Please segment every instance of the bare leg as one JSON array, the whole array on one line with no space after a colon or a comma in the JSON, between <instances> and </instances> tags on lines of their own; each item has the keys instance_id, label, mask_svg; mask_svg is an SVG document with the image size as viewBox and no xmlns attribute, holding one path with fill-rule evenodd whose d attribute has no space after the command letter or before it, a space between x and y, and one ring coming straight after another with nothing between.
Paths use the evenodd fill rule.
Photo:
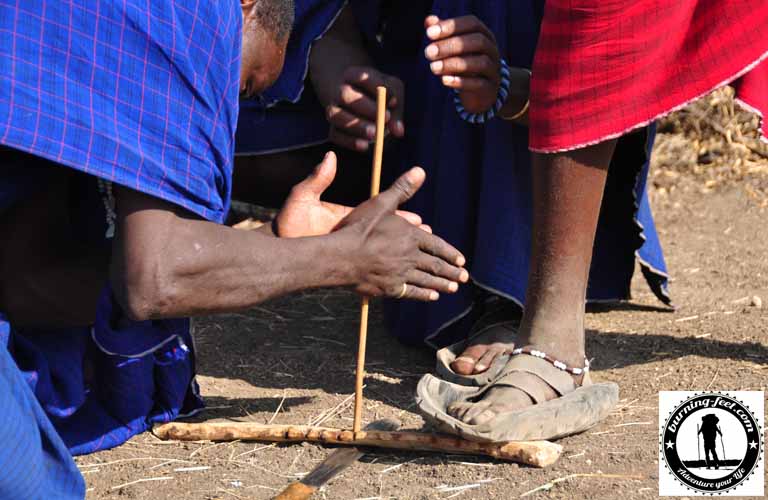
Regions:
<instances>
[{"instance_id":1,"label":"bare leg","mask_svg":"<svg viewBox=\"0 0 768 500\"><path fill-rule=\"evenodd\" d=\"M533 346L573 366L582 366L585 358L584 335L584 317L587 282L597 222L608 168L617 141L613 140L579 150L551 155L535 154L533 158L533 192L534 216L531 260L525 310L518 338L518 346ZM506 387L499 387L490 390L482 401L473 404L463 403L453 405L448 409L452 415L473 425L487 421L500 411L507 411L531 405L532 401L528 395L517 389ZM537 384L548 391L550 399L556 397L556 393L535 376L521 373L518 380L531 384Z\"/></svg>"}]
</instances>

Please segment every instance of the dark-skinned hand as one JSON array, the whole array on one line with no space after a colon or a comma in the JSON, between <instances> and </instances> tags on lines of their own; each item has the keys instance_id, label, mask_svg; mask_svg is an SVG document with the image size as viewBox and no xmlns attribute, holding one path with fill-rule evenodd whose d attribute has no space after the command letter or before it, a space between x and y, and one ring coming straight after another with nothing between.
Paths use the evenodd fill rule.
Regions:
<instances>
[{"instance_id":1,"label":"dark-skinned hand","mask_svg":"<svg viewBox=\"0 0 768 500\"><path fill-rule=\"evenodd\" d=\"M352 240L351 247L356 248L351 263L356 272L356 292L368 296L383 296L399 298L403 290L403 283L407 284L403 298L425 301L436 301L441 293L454 293L460 284L467 281L469 276L464 268L465 258L458 250L440 238L418 227L395 213L397 207L411 198L424 182L426 174L422 168L414 167L397 179L390 188L359 206L341 221L336 233Z\"/></svg>"},{"instance_id":2,"label":"dark-skinned hand","mask_svg":"<svg viewBox=\"0 0 768 500\"><path fill-rule=\"evenodd\" d=\"M403 137L405 130L403 122L404 98L404 85L398 78L383 73L370 66L351 66L345 70L335 88L329 92L318 92L319 96L326 94L332 96L330 102L324 102L327 118L331 126L329 140L334 143L343 147L361 152L367 151L375 138L376 104L376 87L381 86L387 87L387 109L385 121L388 132L395 137Z\"/></svg>"},{"instance_id":3,"label":"dark-skinned hand","mask_svg":"<svg viewBox=\"0 0 768 500\"><path fill-rule=\"evenodd\" d=\"M305 180L294 186L276 218L277 236L289 238L326 235L333 231L345 217L353 211L352 207L332 203L321 200L321 196L334 180L337 167L337 158L333 152L328 152L323 160ZM421 217L414 213L398 210L396 213L412 224L420 227L426 231L431 232L430 228L422 223Z\"/></svg>"},{"instance_id":4,"label":"dark-skinned hand","mask_svg":"<svg viewBox=\"0 0 768 500\"><path fill-rule=\"evenodd\" d=\"M477 17L471 15L442 20L431 14L425 20L426 35L432 42L425 49L425 55L430 63L431 72L440 77L444 86L457 90L464 107L469 113L483 113L492 107L496 101L500 85L500 56L494 35Z\"/></svg>"}]
</instances>

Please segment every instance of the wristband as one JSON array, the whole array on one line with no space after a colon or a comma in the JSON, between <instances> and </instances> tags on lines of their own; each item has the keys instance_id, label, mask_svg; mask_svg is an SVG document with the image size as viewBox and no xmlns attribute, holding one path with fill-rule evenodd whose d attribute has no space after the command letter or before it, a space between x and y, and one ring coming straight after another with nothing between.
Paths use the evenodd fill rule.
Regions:
<instances>
[{"instance_id":1,"label":"wristband","mask_svg":"<svg viewBox=\"0 0 768 500\"><path fill-rule=\"evenodd\" d=\"M503 106L509 94L510 80L510 75L509 68L503 57L500 61L500 74L501 80L497 98L493 106L483 113L470 113L464 107L459 96L459 91L454 88L454 102L458 113L461 118L466 121L473 124L482 124L496 116L498 112Z\"/></svg>"}]
</instances>

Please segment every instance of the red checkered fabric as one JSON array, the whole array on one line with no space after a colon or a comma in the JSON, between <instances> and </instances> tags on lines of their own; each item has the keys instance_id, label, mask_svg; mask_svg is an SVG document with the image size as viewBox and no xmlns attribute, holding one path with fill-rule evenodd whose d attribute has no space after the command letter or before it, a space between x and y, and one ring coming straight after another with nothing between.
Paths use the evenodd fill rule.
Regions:
<instances>
[{"instance_id":1,"label":"red checkered fabric","mask_svg":"<svg viewBox=\"0 0 768 500\"><path fill-rule=\"evenodd\" d=\"M761 63L755 68L747 73L733 84L737 92L738 100L750 110L760 115L761 119L762 139L768 142L768 120L766 120L766 113L768 110L768 61Z\"/></svg>"},{"instance_id":2,"label":"red checkered fabric","mask_svg":"<svg viewBox=\"0 0 768 500\"><path fill-rule=\"evenodd\" d=\"M759 63L768 56L768 0L547 0L533 70L530 111L530 148L539 152L554 152L575 149L621 135L632 129L645 124L743 75L744 81L734 85L744 92L743 99L759 112L768 109L768 63Z\"/></svg>"}]
</instances>

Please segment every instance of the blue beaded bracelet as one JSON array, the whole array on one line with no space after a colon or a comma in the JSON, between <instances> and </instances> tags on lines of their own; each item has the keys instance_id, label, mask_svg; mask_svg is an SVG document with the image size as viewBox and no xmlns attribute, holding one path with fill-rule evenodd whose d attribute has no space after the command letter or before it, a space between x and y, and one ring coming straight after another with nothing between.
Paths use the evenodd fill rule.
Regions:
<instances>
[{"instance_id":1,"label":"blue beaded bracelet","mask_svg":"<svg viewBox=\"0 0 768 500\"><path fill-rule=\"evenodd\" d=\"M466 121L473 124L482 124L495 117L504 104L509 94L510 80L510 73L509 68L505 60L501 58L500 63L500 74L501 80L497 98L493 106L488 110L482 113L470 113L464 107L459 96L459 91L455 89L454 102L458 113L461 118Z\"/></svg>"}]
</instances>

